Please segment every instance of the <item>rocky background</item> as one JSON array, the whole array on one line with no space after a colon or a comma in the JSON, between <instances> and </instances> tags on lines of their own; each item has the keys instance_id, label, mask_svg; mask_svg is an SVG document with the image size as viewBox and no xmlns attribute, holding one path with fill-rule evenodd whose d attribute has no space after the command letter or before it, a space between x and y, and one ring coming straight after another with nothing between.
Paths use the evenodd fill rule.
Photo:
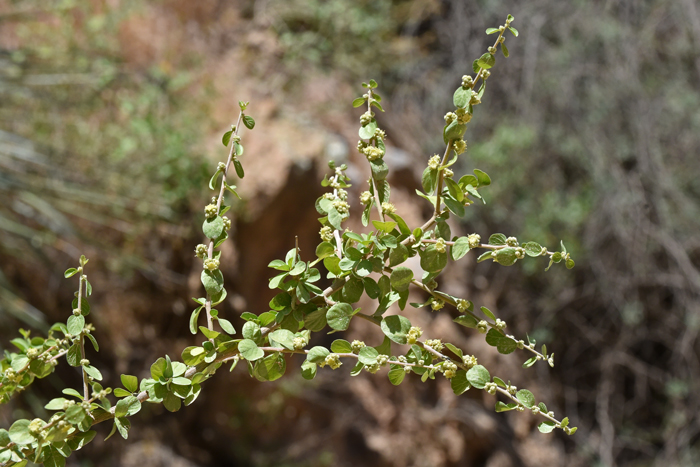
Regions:
<instances>
[{"instance_id":1,"label":"rocky background","mask_svg":"<svg viewBox=\"0 0 700 467\"><path fill-rule=\"evenodd\" d=\"M129 440L102 441L110 426L98 427L98 440L69 459L69 465L130 466L549 466L686 466L700 464L700 343L700 158L700 8L691 0L561 2L554 0L468 2L459 0L197 0L84 0L60 1L0 0L0 347L6 348L21 326L39 334L68 316L74 284L61 276L83 253L91 259L88 273L94 288L92 319L102 351L89 357L115 387L122 372L146 377L150 364L165 353L173 357L197 341L186 329L193 296L200 296L199 265L192 256L208 197L207 178L225 154L219 138L237 116L237 100L248 100L257 128L244 134L246 176L239 186L243 201L234 204L233 242L226 243L223 268L230 297L220 311L240 327L239 313L267 311L269 261L283 256L298 238L303 253L311 256L319 236L313 201L324 191L319 183L330 159L348 164L355 217L368 168L355 149L359 112L350 105L363 80L378 79L386 112L377 118L388 134L393 201L411 227L427 218L431 207L413 194L429 156L441 150L442 118L464 73L491 42L483 32L512 13L521 37L506 39L512 57L497 60L486 95L467 133L469 148L457 174L480 168L492 176L485 206L474 206L452 232L504 233L555 247L561 238L577 262L572 272L559 267L544 273L545 259L526 261L508 269L466 258L443 273L442 288L495 310L517 336L528 333L556 353L554 370L542 365L523 371L521 354L500 356L477 334L453 325L450 312L409 311L411 322L472 352L494 373L532 391L558 414L565 413L579 429L575 436L539 434L530 414L494 414L494 397L475 390L456 398L444 379L421 384L416 377L395 388L382 373L351 378L348 370L322 371L312 383L301 379L293 357L283 380L261 385L242 368L216 374L195 404L174 414L150 403L134 418ZM44 414L43 404L65 386L79 384L79 375L66 365L0 410L0 426L8 427L15 418ZM380 343L376 330L355 321L343 338ZM314 344L329 344L336 336L319 336Z\"/></svg>"}]
</instances>

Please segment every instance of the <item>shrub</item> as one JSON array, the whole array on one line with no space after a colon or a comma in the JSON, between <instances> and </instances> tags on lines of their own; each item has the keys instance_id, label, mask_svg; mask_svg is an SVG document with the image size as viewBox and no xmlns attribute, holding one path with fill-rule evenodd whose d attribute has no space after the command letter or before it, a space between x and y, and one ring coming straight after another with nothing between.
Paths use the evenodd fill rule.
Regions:
<instances>
[{"instance_id":1,"label":"shrub","mask_svg":"<svg viewBox=\"0 0 700 467\"><path fill-rule=\"evenodd\" d=\"M0 430L0 461L5 465L25 465L29 460L50 465L65 465L65 458L95 438L94 424L112 419L113 432L127 438L131 420L144 402L161 403L170 412L195 402L204 384L225 363L232 370L243 360L251 376L262 382L280 379L286 372L288 354L304 354L301 376L313 380L320 368L335 370L350 361L353 377L365 371L375 374L386 366L391 384L398 385L412 372L425 381L443 376L458 396L473 387L500 396L495 411L529 411L543 419L538 430L547 433L559 428L571 435L576 431L567 418L559 419L527 389L521 389L490 373L475 357L436 336L426 336L403 315L412 288L422 291L428 300L409 305L438 312L448 306L459 312L454 322L484 334L487 343L506 355L522 349L529 354L524 368L543 360L554 366L554 354L505 332L506 324L487 308L439 290L438 278L450 261L459 261L472 250L483 250L477 261L492 261L506 267L529 257L544 257L549 260L547 268L562 261L569 269L575 265L562 242L560 251L552 251L533 241L521 243L516 237L495 233L484 242L478 233L454 237L447 222L451 216L463 217L468 206L483 200L481 192L492 183L490 176L478 169L457 179L451 168L468 148L463 136L483 95L499 48L506 58L505 31L517 36L510 14L504 25L485 32L498 35L492 47L473 63L474 76L465 75L453 96L454 110L445 114L444 154L430 157L422 176L422 190L416 193L433 207L433 215L420 227L410 228L391 202L384 131L378 127L374 110L384 112L374 79L362 84L366 92L353 101L353 106L367 108L360 118L358 151L366 157L370 169L367 187L360 195L362 225L373 228L361 233L342 228L350 216L347 167L330 163L331 172L321 182L329 190L315 202L321 226L314 259L302 258L299 248L291 248L284 258L272 261L268 266L277 272L269 281L270 289L280 290L270 302L270 310L260 314L244 313L241 333L214 308L226 299L220 247L227 239L232 220L227 215L226 196L238 196L233 177L244 178L242 128L253 129L256 121L247 113L248 102L239 102L240 113L236 124L221 139L229 151L226 162L219 163L208 184L216 194L204 208L205 219L202 229L207 241L195 247L195 255L202 260L201 280L205 293L190 316L190 332L204 337L201 345L184 348L179 362L166 355L151 365L151 377L140 381L132 375L121 375L122 388L104 388L100 371L86 358L86 341L98 350L91 323L86 323L92 287L86 274L87 258L82 256L77 267L66 270L65 278L78 276L79 286L68 320L52 326L47 337L32 337L29 331L20 330L22 337L12 341L19 351L6 354L2 362L1 402L7 402L13 394L28 387L36 379L49 375L63 356L70 366L82 368L82 391L68 388L45 406L56 413L46 421L39 418L16 420L8 430ZM361 319L377 325L385 336L382 345L370 347L363 342L337 339L329 347L309 346L313 332L347 330L354 319ZM377 305L371 313L354 306L365 295ZM407 266L408 259L419 256L421 276ZM322 278L321 262L331 285L324 289L316 285ZM109 399L110 393L117 397L116 405Z\"/></svg>"}]
</instances>

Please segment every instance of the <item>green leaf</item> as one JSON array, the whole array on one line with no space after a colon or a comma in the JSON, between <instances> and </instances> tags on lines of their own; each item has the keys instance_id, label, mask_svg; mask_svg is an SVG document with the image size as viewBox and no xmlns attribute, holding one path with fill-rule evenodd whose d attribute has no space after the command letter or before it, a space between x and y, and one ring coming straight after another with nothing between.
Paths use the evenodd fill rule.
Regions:
<instances>
[{"instance_id":1,"label":"green leaf","mask_svg":"<svg viewBox=\"0 0 700 467\"><path fill-rule=\"evenodd\" d=\"M464 236L457 239L453 245L452 245L450 250L451 254L453 260L457 261L463 257L468 253L470 249L468 237Z\"/></svg>"},{"instance_id":2,"label":"green leaf","mask_svg":"<svg viewBox=\"0 0 700 467\"><path fill-rule=\"evenodd\" d=\"M384 232L389 233L396 227L397 223L392 221L383 222L374 220L375 221L372 221L373 226L377 229Z\"/></svg>"},{"instance_id":3,"label":"green leaf","mask_svg":"<svg viewBox=\"0 0 700 467\"><path fill-rule=\"evenodd\" d=\"M358 361L366 365L372 365L377 363L377 358L379 355L378 351L372 347L363 347L358 354Z\"/></svg>"},{"instance_id":4,"label":"green leaf","mask_svg":"<svg viewBox=\"0 0 700 467\"><path fill-rule=\"evenodd\" d=\"M81 315L71 315L67 321L67 329L70 334L75 335L79 335L82 331L84 327L85 323L85 318Z\"/></svg>"},{"instance_id":5,"label":"green leaf","mask_svg":"<svg viewBox=\"0 0 700 467\"><path fill-rule=\"evenodd\" d=\"M409 255L408 248L402 244L398 244L397 247L392 249L389 256L389 266L392 267L401 264L408 259Z\"/></svg>"},{"instance_id":6,"label":"green leaf","mask_svg":"<svg viewBox=\"0 0 700 467\"><path fill-rule=\"evenodd\" d=\"M254 129L255 123L255 121L252 116L244 115L242 119L245 126L250 130Z\"/></svg>"},{"instance_id":7,"label":"green leaf","mask_svg":"<svg viewBox=\"0 0 700 467\"><path fill-rule=\"evenodd\" d=\"M504 234L500 233L495 233L490 236L488 242L490 244L499 246L506 245L507 238Z\"/></svg>"},{"instance_id":8,"label":"green leaf","mask_svg":"<svg viewBox=\"0 0 700 467\"><path fill-rule=\"evenodd\" d=\"M232 324L229 320L218 318L217 320L219 324L223 331L230 335L234 335L236 331Z\"/></svg>"},{"instance_id":9,"label":"green leaf","mask_svg":"<svg viewBox=\"0 0 700 467\"><path fill-rule=\"evenodd\" d=\"M401 384L405 377L406 373L403 368L395 368L391 369L388 373L388 377L390 381L393 385L397 386Z\"/></svg>"},{"instance_id":10,"label":"green leaf","mask_svg":"<svg viewBox=\"0 0 700 467\"><path fill-rule=\"evenodd\" d=\"M347 340L341 339L336 339L331 345L331 351L335 353L352 353L352 349L351 345Z\"/></svg>"},{"instance_id":11,"label":"green leaf","mask_svg":"<svg viewBox=\"0 0 700 467\"><path fill-rule=\"evenodd\" d=\"M565 417L561 422L560 424L563 429L569 425L569 421L568 417Z\"/></svg>"},{"instance_id":12,"label":"green leaf","mask_svg":"<svg viewBox=\"0 0 700 467\"><path fill-rule=\"evenodd\" d=\"M372 273L373 267L372 261L368 259L364 259L358 263L357 267L355 271L357 275L361 277L365 277ZM356 299L351 302L357 301Z\"/></svg>"},{"instance_id":13,"label":"green leaf","mask_svg":"<svg viewBox=\"0 0 700 467\"><path fill-rule=\"evenodd\" d=\"M159 357L151 366L150 371L152 379L157 381L165 377L166 369L168 365L167 361L163 357Z\"/></svg>"},{"instance_id":14,"label":"green leaf","mask_svg":"<svg viewBox=\"0 0 700 467\"><path fill-rule=\"evenodd\" d=\"M370 161L370 165L371 171L375 181L380 181L385 180L389 172L388 166L381 157L380 158Z\"/></svg>"},{"instance_id":15,"label":"green leaf","mask_svg":"<svg viewBox=\"0 0 700 467\"><path fill-rule=\"evenodd\" d=\"M69 268L64 272L64 276L65 278L69 278L76 274L77 273L77 269L75 268Z\"/></svg>"},{"instance_id":16,"label":"green leaf","mask_svg":"<svg viewBox=\"0 0 700 467\"><path fill-rule=\"evenodd\" d=\"M490 374L486 368L481 365L476 365L467 371L466 375L467 379L470 384L478 389L483 389L487 383L491 380Z\"/></svg>"},{"instance_id":17,"label":"green leaf","mask_svg":"<svg viewBox=\"0 0 700 467\"><path fill-rule=\"evenodd\" d=\"M536 363L537 360L536 357L532 357L522 364L523 368L528 368L532 366Z\"/></svg>"},{"instance_id":18,"label":"green leaf","mask_svg":"<svg viewBox=\"0 0 700 467\"><path fill-rule=\"evenodd\" d=\"M455 107L460 108L465 108L471 96L471 89L465 89L460 86L455 92L453 96L453 103Z\"/></svg>"},{"instance_id":19,"label":"green leaf","mask_svg":"<svg viewBox=\"0 0 700 467\"><path fill-rule=\"evenodd\" d=\"M332 227L333 227L337 230L342 230L341 224L342 220L342 217L335 208L332 208L328 213L328 221Z\"/></svg>"},{"instance_id":20,"label":"green leaf","mask_svg":"<svg viewBox=\"0 0 700 467\"><path fill-rule=\"evenodd\" d=\"M95 351L98 352L99 352L99 346L95 338L92 334L88 333L86 333L85 336L89 339L92 344Z\"/></svg>"},{"instance_id":21,"label":"green leaf","mask_svg":"<svg viewBox=\"0 0 700 467\"><path fill-rule=\"evenodd\" d=\"M411 327L410 321L405 317L401 315L392 315L382 319L381 328L384 334L392 341L398 344L407 344L407 335Z\"/></svg>"},{"instance_id":22,"label":"green leaf","mask_svg":"<svg viewBox=\"0 0 700 467\"><path fill-rule=\"evenodd\" d=\"M496 254L495 261L499 264L506 266L510 266L514 264L517 260L516 253L516 249L512 247L508 247L496 250Z\"/></svg>"},{"instance_id":23,"label":"green leaf","mask_svg":"<svg viewBox=\"0 0 700 467\"><path fill-rule=\"evenodd\" d=\"M238 177L242 179L243 177L244 179L244 170L242 165L240 161L236 158L233 159L233 160L235 171ZM242 147L241 145L237 145L237 147L241 148L241 154L242 152Z\"/></svg>"},{"instance_id":24,"label":"green leaf","mask_svg":"<svg viewBox=\"0 0 700 467\"><path fill-rule=\"evenodd\" d=\"M489 28L486 30L486 34L489 35L500 32L498 28Z\"/></svg>"},{"instance_id":25,"label":"green leaf","mask_svg":"<svg viewBox=\"0 0 700 467\"><path fill-rule=\"evenodd\" d=\"M320 346L315 346L309 350L309 352L307 355L307 361L318 364L324 362L326 357L331 353L327 348Z\"/></svg>"},{"instance_id":26,"label":"green leaf","mask_svg":"<svg viewBox=\"0 0 700 467\"><path fill-rule=\"evenodd\" d=\"M215 295L221 292L223 288L224 282L223 274L218 269L214 271L203 270L201 274L201 281L205 289L209 295Z\"/></svg>"},{"instance_id":27,"label":"green leaf","mask_svg":"<svg viewBox=\"0 0 700 467\"><path fill-rule=\"evenodd\" d=\"M509 56L509 51L505 44L503 43L501 43L501 50L504 56L504 57L508 58Z\"/></svg>"},{"instance_id":28,"label":"green leaf","mask_svg":"<svg viewBox=\"0 0 700 467\"><path fill-rule=\"evenodd\" d=\"M211 219L206 219L203 224L202 229L205 236L210 239L215 239L221 235L224 230L224 222L222 217L217 215L217 216Z\"/></svg>"},{"instance_id":29,"label":"green leaf","mask_svg":"<svg viewBox=\"0 0 700 467\"><path fill-rule=\"evenodd\" d=\"M95 380L98 381L102 381L102 374L98 369L91 365L85 365L84 367L83 365L83 370Z\"/></svg>"},{"instance_id":30,"label":"green leaf","mask_svg":"<svg viewBox=\"0 0 700 467\"><path fill-rule=\"evenodd\" d=\"M486 307L482 306L480 308L482 312L485 315L492 320L495 321L496 319L495 315Z\"/></svg>"},{"instance_id":31,"label":"green leaf","mask_svg":"<svg viewBox=\"0 0 700 467\"><path fill-rule=\"evenodd\" d=\"M82 356L79 344L75 343L70 347L66 356L67 361L70 366L75 367L80 366L80 361L82 358Z\"/></svg>"},{"instance_id":32,"label":"green leaf","mask_svg":"<svg viewBox=\"0 0 700 467\"><path fill-rule=\"evenodd\" d=\"M507 28L509 29L512 34L516 37L519 35L518 31L516 31L518 30L512 27Z\"/></svg>"},{"instance_id":33,"label":"green leaf","mask_svg":"<svg viewBox=\"0 0 700 467\"><path fill-rule=\"evenodd\" d=\"M410 284L413 278L413 271L408 268L403 266L399 266L392 271L390 278L392 288L398 292L408 290Z\"/></svg>"},{"instance_id":34,"label":"green leaf","mask_svg":"<svg viewBox=\"0 0 700 467\"><path fill-rule=\"evenodd\" d=\"M369 87L372 89L374 89L378 87L378 83L373 79L370 79L369 83Z\"/></svg>"},{"instance_id":35,"label":"green leaf","mask_svg":"<svg viewBox=\"0 0 700 467\"><path fill-rule=\"evenodd\" d=\"M75 404L71 406L66 409L65 414L65 420L72 424L79 424L85 419L87 415L84 408L80 405Z\"/></svg>"},{"instance_id":36,"label":"green leaf","mask_svg":"<svg viewBox=\"0 0 700 467\"><path fill-rule=\"evenodd\" d=\"M138 378L135 376L122 374L120 377L122 385L130 392L133 393L138 390Z\"/></svg>"},{"instance_id":37,"label":"green leaf","mask_svg":"<svg viewBox=\"0 0 700 467\"><path fill-rule=\"evenodd\" d=\"M197 308L191 313L189 324L190 332L193 334L197 334L197 323L198 317L201 311L201 310L205 307L201 306Z\"/></svg>"},{"instance_id":38,"label":"green leaf","mask_svg":"<svg viewBox=\"0 0 700 467\"><path fill-rule=\"evenodd\" d=\"M336 303L326 312L326 319L329 326L333 329L343 331L347 329L351 318L354 313L352 306L346 303Z\"/></svg>"},{"instance_id":39,"label":"green leaf","mask_svg":"<svg viewBox=\"0 0 700 467\"><path fill-rule=\"evenodd\" d=\"M477 258L477 263L479 263L493 258L492 253L492 251L487 251L483 253Z\"/></svg>"},{"instance_id":40,"label":"green leaf","mask_svg":"<svg viewBox=\"0 0 700 467\"><path fill-rule=\"evenodd\" d=\"M450 381L451 386L453 391L456 395L460 395L467 391L471 386L469 381L467 377L467 372L461 369L459 369L454 377Z\"/></svg>"},{"instance_id":41,"label":"green leaf","mask_svg":"<svg viewBox=\"0 0 700 467\"><path fill-rule=\"evenodd\" d=\"M476 60L474 60L472 66L474 72L477 73L480 71L480 67L478 64L478 59Z\"/></svg>"},{"instance_id":42,"label":"green leaf","mask_svg":"<svg viewBox=\"0 0 700 467\"><path fill-rule=\"evenodd\" d=\"M115 388L113 394L117 397L125 397L131 395L131 393L121 388Z\"/></svg>"},{"instance_id":43,"label":"green leaf","mask_svg":"<svg viewBox=\"0 0 700 467\"><path fill-rule=\"evenodd\" d=\"M363 280L364 288L368 296L372 299L377 299L380 295L380 290L378 284L372 279L366 276Z\"/></svg>"},{"instance_id":44,"label":"green leaf","mask_svg":"<svg viewBox=\"0 0 700 467\"><path fill-rule=\"evenodd\" d=\"M30 444L35 441L35 437L29 433L29 427L30 421L25 419L20 419L13 423L9 430L9 436L11 441L19 445L23 445Z\"/></svg>"},{"instance_id":45,"label":"green leaf","mask_svg":"<svg viewBox=\"0 0 700 467\"><path fill-rule=\"evenodd\" d=\"M222 144L226 147L228 147L233 131L234 130L230 130L226 132L225 132L222 138Z\"/></svg>"},{"instance_id":46,"label":"green leaf","mask_svg":"<svg viewBox=\"0 0 700 467\"><path fill-rule=\"evenodd\" d=\"M399 229L402 235L410 235L411 231L408 227L406 223L402 217L395 213L387 213L386 215L391 218L395 221L397 222Z\"/></svg>"},{"instance_id":47,"label":"green leaf","mask_svg":"<svg viewBox=\"0 0 700 467\"><path fill-rule=\"evenodd\" d=\"M313 332L317 332L322 330L327 325L326 312L326 308L320 308L308 314L304 318L304 325L309 331Z\"/></svg>"},{"instance_id":48,"label":"green leaf","mask_svg":"<svg viewBox=\"0 0 700 467\"><path fill-rule=\"evenodd\" d=\"M551 433L556 427L555 423L550 421L543 421L545 422L541 422L538 426L538 430L542 433Z\"/></svg>"},{"instance_id":49,"label":"green leaf","mask_svg":"<svg viewBox=\"0 0 700 467\"><path fill-rule=\"evenodd\" d=\"M516 393L516 397L525 407L530 408L535 405L535 398L532 392L526 389L521 389Z\"/></svg>"},{"instance_id":50,"label":"green leaf","mask_svg":"<svg viewBox=\"0 0 700 467\"><path fill-rule=\"evenodd\" d=\"M492 328L488 332L486 336L486 342L490 345L496 347L499 353L504 354L508 354L513 352L517 347L517 342L510 338L506 336L497 330Z\"/></svg>"},{"instance_id":51,"label":"green leaf","mask_svg":"<svg viewBox=\"0 0 700 467\"><path fill-rule=\"evenodd\" d=\"M466 124L459 123L457 119L448 124L445 128L443 134L443 139L446 144L453 140L457 140L461 139L464 134L466 130Z\"/></svg>"},{"instance_id":52,"label":"green leaf","mask_svg":"<svg viewBox=\"0 0 700 467\"><path fill-rule=\"evenodd\" d=\"M457 201L461 203L464 198L464 194L460 186L452 178L447 177L444 180L451 196Z\"/></svg>"},{"instance_id":53,"label":"green leaf","mask_svg":"<svg viewBox=\"0 0 700 467\"><path fill-rule=\"evenodd\" d=\"M66 388L62 390L63 395L64 394L69 395L79 398L81 400L83 400L83 396L77 391L74 389L70 388Z\"/></svg>"},{"instance_id":54,"label":"green leaf","mask_svg":"<svg viewBox=\"0 0 700 467\"><path fill-rule=\"evenodd\" d=\"M438 171L437 169L432 169L427 166L422 175L422 186L425 193L430 194L434 191L437 185Z\"/></svg>"},{"instance_id":55,"label":"green leaf","mask_svg":"<svg viewBox=\"0 0 700 467\"><path fill-rule=\"evenodd\" d=\"M362 296L364 289L363 280L353 277L351 277L346 283L343 287L342 292L342 298L344 302L351 303L357 302Z\"/></svg>"},{"instance_id":56,"label":"green leaf","mask_svg":"<svg viewBox=\"0 0 700 467\"><path fill-rule=\"evenodd\" d=\"M449 195L445 195L443 200L450 211L460 218L464 216L466 212L463 204L455 200Z\"/></svg>"},{"instance_id":57,"label":"green leaf","mask_svg":"<svg viewBox=\"0 0 700 467\"><path fill-rule=\"evenodd\" d=\"M60 397L62 398L56 398L52 399L49 403L46 404L44 408L48 410L63 410L64 405L67 401L67 399Z\"/></svg>"},{"instance_id":58,"label":"green leaf","mask_svg":"<svg viewBox=\"0 0 700 467\"><path fill-rule=\"evenodd\" d=\"M176 395L172 392L168 392L163 399L163 405L168 411L173 412L177 412L181 408L182 400ZM115 419L115 423L116 421L119 419Z\"/></svg>"},{"instance_id":59,"label":"green leaf","mask_svg":"<svg viewBox=\"0 0 700 467\"><path fill-rule=\"evenodd\" d=\"M286 360L277 352L266 357L262 360L256 363L254 368L253 375L255 378L262 382L269 381L274 381L282 377L286 370Z\"/></svg>"},{"instance_id":60,"label":"green leaf","mask_svg":"<svg viewBox=\"0 0 700 467\"><path fill-rule=\"evenodd\" d=\"M313 380L317 373L317 364L307 361L302 362L301 369L301 374L304 379L309 380Z\"/></svg>"},{"instance_id":61,"label":"green leaf","mask_svg":"<svg viewBox=\"0 0 700 467\"><path fill-rule=\"evenodd\" d=\"M212 191L213 190L215 189L215 185L219 177L222 173L222 171L217 169L216 171L211 178L209 182L209 187Z\"/></svg>"},{"instance_id":62,"label":"green leaf","mask_svg":"<svg viewBox=\"0 0 700 467\"><path fill-rule=\"evenodd\" d=\"M239 352L242 357L249 361L254 361L259 359L264 356L264 351L258 347L254 341L250 339L244 339L238 343L238 348Z\"/></svg>"},{"instance_id":63,"label":"green leaf","mask_svg":"<svg viewBox=\"0 0 700 467\"><path fill-rule=\"evenodd\" d=\"M485 53L477 60L477 64L482 68L486 69L490 69L495 63L495 57L494 55L489 53Z\"/></svg>"},{"instance_id":64,"label":"green leaf","mask_svg":"<svg viewBox=\"0 0 700 467\"><path fill-rule=\"evenodd\" d=\"M354 108L360 107L361 106L366 102L366 98L365 97L361 97L353 100L352 104Z\"/></svg>"},{"instance_id":65,"label":"green leaf","mask_svg":"<svg viewBox=\"0 0 700 467\"><path fill-rule=\"evenodd\" d=\"M372 119L367 125L360 127L359 132L359 137L363 139L369 139L373 137L377 128L378 128L376 120Z\"/></svg>"},{"instance_id":66,"label":"green leaf","mask_svg":"<svg viewBox=\"0 0 700 467\"><path fill-rule=\"evenodd\" d=\"M335 247L331 243L327 242L323 242L318 245L316 249L316 253L317 257L322 259L331 256L335 254Z\"/></svg>"},{"instance_id":67,"label":"green leaf","mask_svg":"<svg viewBox=\"0 0 700 467\"><path fill-rule=\"evenodd\" d=\"M509 411L514 409L518 407L518 404L514 403L509 403L507 404L500 401L496 401L495 411L499 413Z\"/></svg>"},{"instance_id":68,"label":"green leaf","mask_svg":"<svg viewBox=\"0 0 700 467\"><path fill-rule=\"evenodd\" d=\"M435 248L434 244L430 244L426 249L419 252L421 257L420 265L423 270L430 273L435 273L440 271L447 265L447 254L438 252Z\"/></svg>"},{"instance_id":69,"label":"green leaf","mask_svg":"<svg viewBox=\"0 0 700 467\"><path fill-rule=\"evenodd\" d=\"M535 257L540 256L542 252L542 246L535 242L528 242L522 245L522 247L528 256Z\"/></svg>"},{"instance_id":70,"label":"green leaf","mask_svg":"<svg viewBox=\"0 0 700 467\"><path fill-rule=\"evenodd\" d=\"M360 374L365 365L363 363L359 362L353 367L353 368L351 371L351 376L356 376Z\"/></svg>"},{"instance_id":71,"label":"green leaf","mask_svg":"<svg viewBox=\"0 0 700 467\"><path fill-rule=\"evenodd\" d=\"M487 186L491 184L491 178L484 172L478 169L474 169L474 173L478 180L480 188L482 186Z\"/></svg>"}]
</instances>

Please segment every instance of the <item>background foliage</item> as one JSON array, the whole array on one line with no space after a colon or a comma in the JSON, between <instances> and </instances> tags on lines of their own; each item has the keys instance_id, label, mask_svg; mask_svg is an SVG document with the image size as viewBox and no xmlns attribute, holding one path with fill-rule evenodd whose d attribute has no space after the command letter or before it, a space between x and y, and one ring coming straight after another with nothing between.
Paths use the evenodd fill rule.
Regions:
<instances>
[{"instance_id":1,"label":"background foliage","mask_svg":"<svg viewBox=\"0 0 700 467\"><path fill-rule=\"evenodd\" d=\"M420 184L420 172L440 141L442 116L460 77L487 42L482 25L496 24L507 10L515 15L521 38L510 44L511 58L495 71L488 97L468 133L468 158L495 178L488 209L475 209L463 231L516 233L548 245L563 237L578 264L571 274L541 274L534 262L507 269L472 263L451 273L451 287L496 310L522 334L529 329L557 355L556 368L522 376L581 427L574 438L534 436L529 418L493 414L480 398L453 401L439 386L392 389L384 378L322 379L310 384L293 377L261 387L241 373L214 380L199 408L174 415L143 411L127 446L115 440L89 446L79 462L110 454L118 466L154 457L150 464L213 465L234 460L243 465L363 464L368 465L691 465L698 463L700 355L700 244L697 239L700 190L699 146L700 10L692 1L533 2L392 1L142 2L58 1L52 10L35 1L0 1L0 312L4 346L19 328L66 319L71 294L59 275L83 251L93 259L94 317L103 349L93 360L115 372L104 376L114 386L120 373L142 374L156 357L189 346L186 308L198 282L191 248L198 243L199 203L206 197L203 165L219 159L218 136L231 122L238 99L251 100L259 124L246 147L248 176L240 188L249 202L239 205L233 252L235 290L222 313L260 312L269 299L266 263L288 250L298 234L302 249L316 240L315 212L316 164L323 170L325 157L346 158L355 181L365 176L353 170L356 118L349 104L358 81L372 77L381 82L388 112L380 123L388 130L394 168L392 183L409 193ZM0 415L4 421L41 408L61 385L79 382L78 375L65 368ZM457 337L507 370L509 365L465 335ZM425 318L424 328L444 326L437 316ZM274 229L283 219L288 227L283 234Z\"/></svg>"}]
</instances>

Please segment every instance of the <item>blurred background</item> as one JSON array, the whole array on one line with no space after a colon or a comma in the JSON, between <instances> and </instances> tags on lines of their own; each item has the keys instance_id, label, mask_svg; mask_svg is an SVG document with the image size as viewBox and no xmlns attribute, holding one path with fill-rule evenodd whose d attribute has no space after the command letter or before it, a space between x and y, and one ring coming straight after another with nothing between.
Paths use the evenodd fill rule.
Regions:
<instances>
[{"instance_id":1,"label":"blurred background","mask_svg":"<svg viewBox=\"0 0 700 467\"><path fill-rule=\"evenodd\" d=\"M472 353L495 374L533 392L553 410L580 428L575 436L538 433L533 415L493 412L495 398L475 389L456 398L444 378L422 385L416 376L394 388L383 373L350 378L347 365L334 373L323 369L311 383L299 377L300 360L290 359L287 375L275 383L258 384L242 367L209 380L195 404L173 415L150 403L134 418L129 440L102 441L111 426L99 425L97 440L67 460L70 466L601 466L700 466L700 89L700 6L693 0L528 1L370 0L0 0L0 348L7 348L21 326L41 335L52 322L66 320L76 283L61 276L84 253L95 292L91 300L100 353L88 355L110 386L118 386L121 372L146 377L151 363L164 353L177 358L184 347L200 342L186 329L193 296L200 296L199 265L193 254L210 193L205 184L226 152L219 140L238 115L237 100L248 100L257 127L244 133L246 178L238 185L244 200L234 204L233 240L225 243L223 265L229 296L220 312L240 327L239 313L268 311L267 264L293 247L296 235L308 260L319 238L314 203L329 159L350 164L354 218L369 169L355 149L360 111L350 105L363 80L377 79L386 112L377 118L388 135L393 201L413 228L426 219L431 208L413 194L429 157L443 148L440 129L462 75L494 40L483 33L512 14L521 37L506 36L511 58L498 57L486 94L467 132L469 148L456 174L479 168L489 173L495 183L483 192L488 204L472 206L463 222L452 224L456 234L502 232L557 248L561 238L577 262L572 272L558 264L545 274L546 259L530 259L508 269L467 257L442 274L441 288L493 309L519 337L528 333L555 353L555 367L520 368L526 354L498 355L478 334L450 323L455 311L408 310L409 319L430 337L441 336ZM79 386L79 374L66 365L0 409L0 426L7 428L16 417L47 416L42 406L66 385ZM357 322L341 337L377 345L382 339L375 328ZM329 344L335 336L317 336L312 345Z\"/></svg>"}]
</instances>

